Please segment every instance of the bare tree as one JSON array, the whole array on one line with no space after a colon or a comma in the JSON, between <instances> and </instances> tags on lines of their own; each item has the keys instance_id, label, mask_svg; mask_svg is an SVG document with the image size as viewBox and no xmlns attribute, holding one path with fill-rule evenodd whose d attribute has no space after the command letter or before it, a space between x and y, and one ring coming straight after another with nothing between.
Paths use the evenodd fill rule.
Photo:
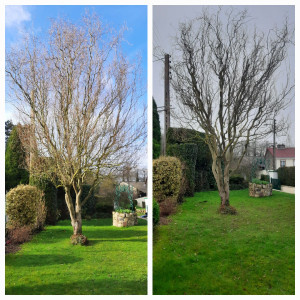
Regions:
<instances>
[{"instance_id":1,"label":"bare tree","mask_svg":"<svg viewBox=\"0 0 300 300\"><path fill-rule=\"evenodd\" d=\"M46 173L57 186L63 186L65 193L65 199L70 215L74 235L82 235L81 209L86 202L101 179L126 162L145 144L145 106L141 99L143 92L139 59L133 64L122 54L123 33L126 28L116 31L102 23L96 15L85 15L79 24L73 24L67 21L58 19L52 23L47 40L42 41L35 37L27 38L22 48L11 49L6 58L6 70L7 78L18 100L15 105L27 118L28 124L31 116L31 130L36 143L29 143L28 152L34 152L34 160L31 165L30 174ZM94 177L89 194L81 200L83 183L86 175L92 173ZM72 200L71 193L72 186L76 195L75 204Z\"/></svg>"},{"instance_id":2,"label":"bare tree","mask_svg":"<svg viewBox=\"0 0 300 300\"><path fill-rule=\"evenodd\" d=\"M180 24L180 29L176 41L176 51L173 56L173 79L172 83L177 99L179 110L177 117L189 124L195 129L202 128L206 135L206 140L212 156L212 169L217 185L221 201L220 211L234 213L229 202L229 183L230 167L235 147L240 144L244 144L244 149L236 165L238 167L251 141L265 137L273 131L271 125L276 115L287 106L293 93L293 85L290 85L288 74L281 74L281 78L285 76L286 80L280 88L276 78L281 63L286 59L288 46L292 35L286 22L281 29L273 28L267 35L255 29L251 32L246 25L249 20L247 11L237 12L231 11L226 13L226 22L221 21L222 8L215 14L210 14L206 11L199 17L189 22ZM281 126L285 123L276 122Z\"/></svg>"}]
</instances>

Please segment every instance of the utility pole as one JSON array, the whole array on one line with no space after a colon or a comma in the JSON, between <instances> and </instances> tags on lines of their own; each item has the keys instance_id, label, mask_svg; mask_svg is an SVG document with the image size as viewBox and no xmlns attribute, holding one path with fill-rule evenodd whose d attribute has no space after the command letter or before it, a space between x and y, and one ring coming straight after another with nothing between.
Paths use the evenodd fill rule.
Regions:
<instances>
[{"instance_id":1,"label":"utility pole","mask_svg":"<svg viewBox=\"0 0 300 300\"><path fill-rule=\"evenodd\" d=\"M274 117L273 132L273 171L277 170L276 169L276 146L275 141L276 125L276 121Z\"/></svg>"},{"instance_id":2,"label":"utility pole","mask_svg":"<svg viewBox=\"0 0 300 300\"><path fill-rule=\"evenodd\" d=\"M165 118L164 127L163 146L163 155L166 155L166 145L167 147L166 137L168 129L170 126L170 56L169 54L165 54L165 65L164 88L164 104Z\"/></svg>"}]
</instances>

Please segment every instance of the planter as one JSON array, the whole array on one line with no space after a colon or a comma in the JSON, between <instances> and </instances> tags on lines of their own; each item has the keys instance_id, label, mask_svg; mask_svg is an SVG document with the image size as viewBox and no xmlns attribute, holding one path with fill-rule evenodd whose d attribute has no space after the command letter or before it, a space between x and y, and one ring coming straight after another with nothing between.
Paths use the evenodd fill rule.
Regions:
<instances>
[{"instance_id":1,"label":"planter","mask_svg":"<svg viewBox=\"0 0 300 300\"><path fill-rule=\"evenodd\" d=\"M252 197L267 197L272 195L272 185L271 183L267 184L261 184L249 183L249 196Z\"/></svg>"},{"instance_id":2,"label":"planter","mask_svg":"<svg viewBox=\"0 0 300 300\"><path fill-rule=\"evenodd\" d=\"M137 213L124 213L112 211L113 221L113 226L120 227L127 227L137 225L138 222Z\"/></svg>"}]
</instances>

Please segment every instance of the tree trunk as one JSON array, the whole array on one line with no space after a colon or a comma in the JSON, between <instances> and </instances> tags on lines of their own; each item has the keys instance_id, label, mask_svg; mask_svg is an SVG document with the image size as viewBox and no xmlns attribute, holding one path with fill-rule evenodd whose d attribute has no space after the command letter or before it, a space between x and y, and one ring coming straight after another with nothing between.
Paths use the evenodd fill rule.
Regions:
<instances>
[{"instance_id":1,"label":"tree trunk","mask_svg":"<svg viewBox=\"0 0 300 300\"><path fill-rule=\"evenodd\" d=\"M78 194L76 197L76 203L75 218L76 219L72 220L73 232L74 235L77 235L82 234L82 221L81 210L81 206L79 202L77 200ZM80 195L79 196L80 198Z\"/></svg>"},{"instance_id":2,"label":"tree trunk","mask_svg":"<svg viewBox=\"0 0 300 300\"><path fill-rule=\"evenodd\" d=\"M76 206L76 211L74 208L73 201L71 195L71 190L68 186L66 189L65 187L65 198L67 206L69 211L71 222L71 224L73 228L73 235L78 235L82 234L82 226L81 209L80 204L77 203Z\"/></svg>"},{"instance_id":3,"label":"tree trunk","mask_svg":"<svg viewBox=\"0 0 300 300\"><path fill-rule=\"evenodd\" d=\"M82 222L81 215L79 216L75 216L77 217L73 220L71 222L73 229L73 234L76 235L82 234Z\"/></svg>"},{"instance_id":4,"label":"tree trunk","mask_svg":"<svg viewBox=\"0 0 300 300\"><path fill-rule=\"evenodd\" d=\"M220 198L221 201L220 204L219 212L225 214L235 214L237 213L235 208L231 206L230 207L229 192L230 192L229 187L229 169L230 167L229 160L224 160L223 163L223 167L222 164L222 160L216 156L213 155L213 160L212 169L217 185Z\"/></svg>"}]
</instances>

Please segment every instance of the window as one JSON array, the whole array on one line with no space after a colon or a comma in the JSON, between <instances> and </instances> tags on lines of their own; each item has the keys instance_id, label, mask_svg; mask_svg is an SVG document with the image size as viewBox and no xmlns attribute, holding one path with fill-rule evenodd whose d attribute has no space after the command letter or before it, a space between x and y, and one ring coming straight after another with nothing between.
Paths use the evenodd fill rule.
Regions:
<instances>
[{"instance_id":1,"label":"window","mask_svg":"<svg viewBox=\"0 0 300 300\"><path fill-rule=\"evenodd\" d=\"M280 160L280 167L285 167L286 165L286 160Z\"/></svg>"}]
</instances>

